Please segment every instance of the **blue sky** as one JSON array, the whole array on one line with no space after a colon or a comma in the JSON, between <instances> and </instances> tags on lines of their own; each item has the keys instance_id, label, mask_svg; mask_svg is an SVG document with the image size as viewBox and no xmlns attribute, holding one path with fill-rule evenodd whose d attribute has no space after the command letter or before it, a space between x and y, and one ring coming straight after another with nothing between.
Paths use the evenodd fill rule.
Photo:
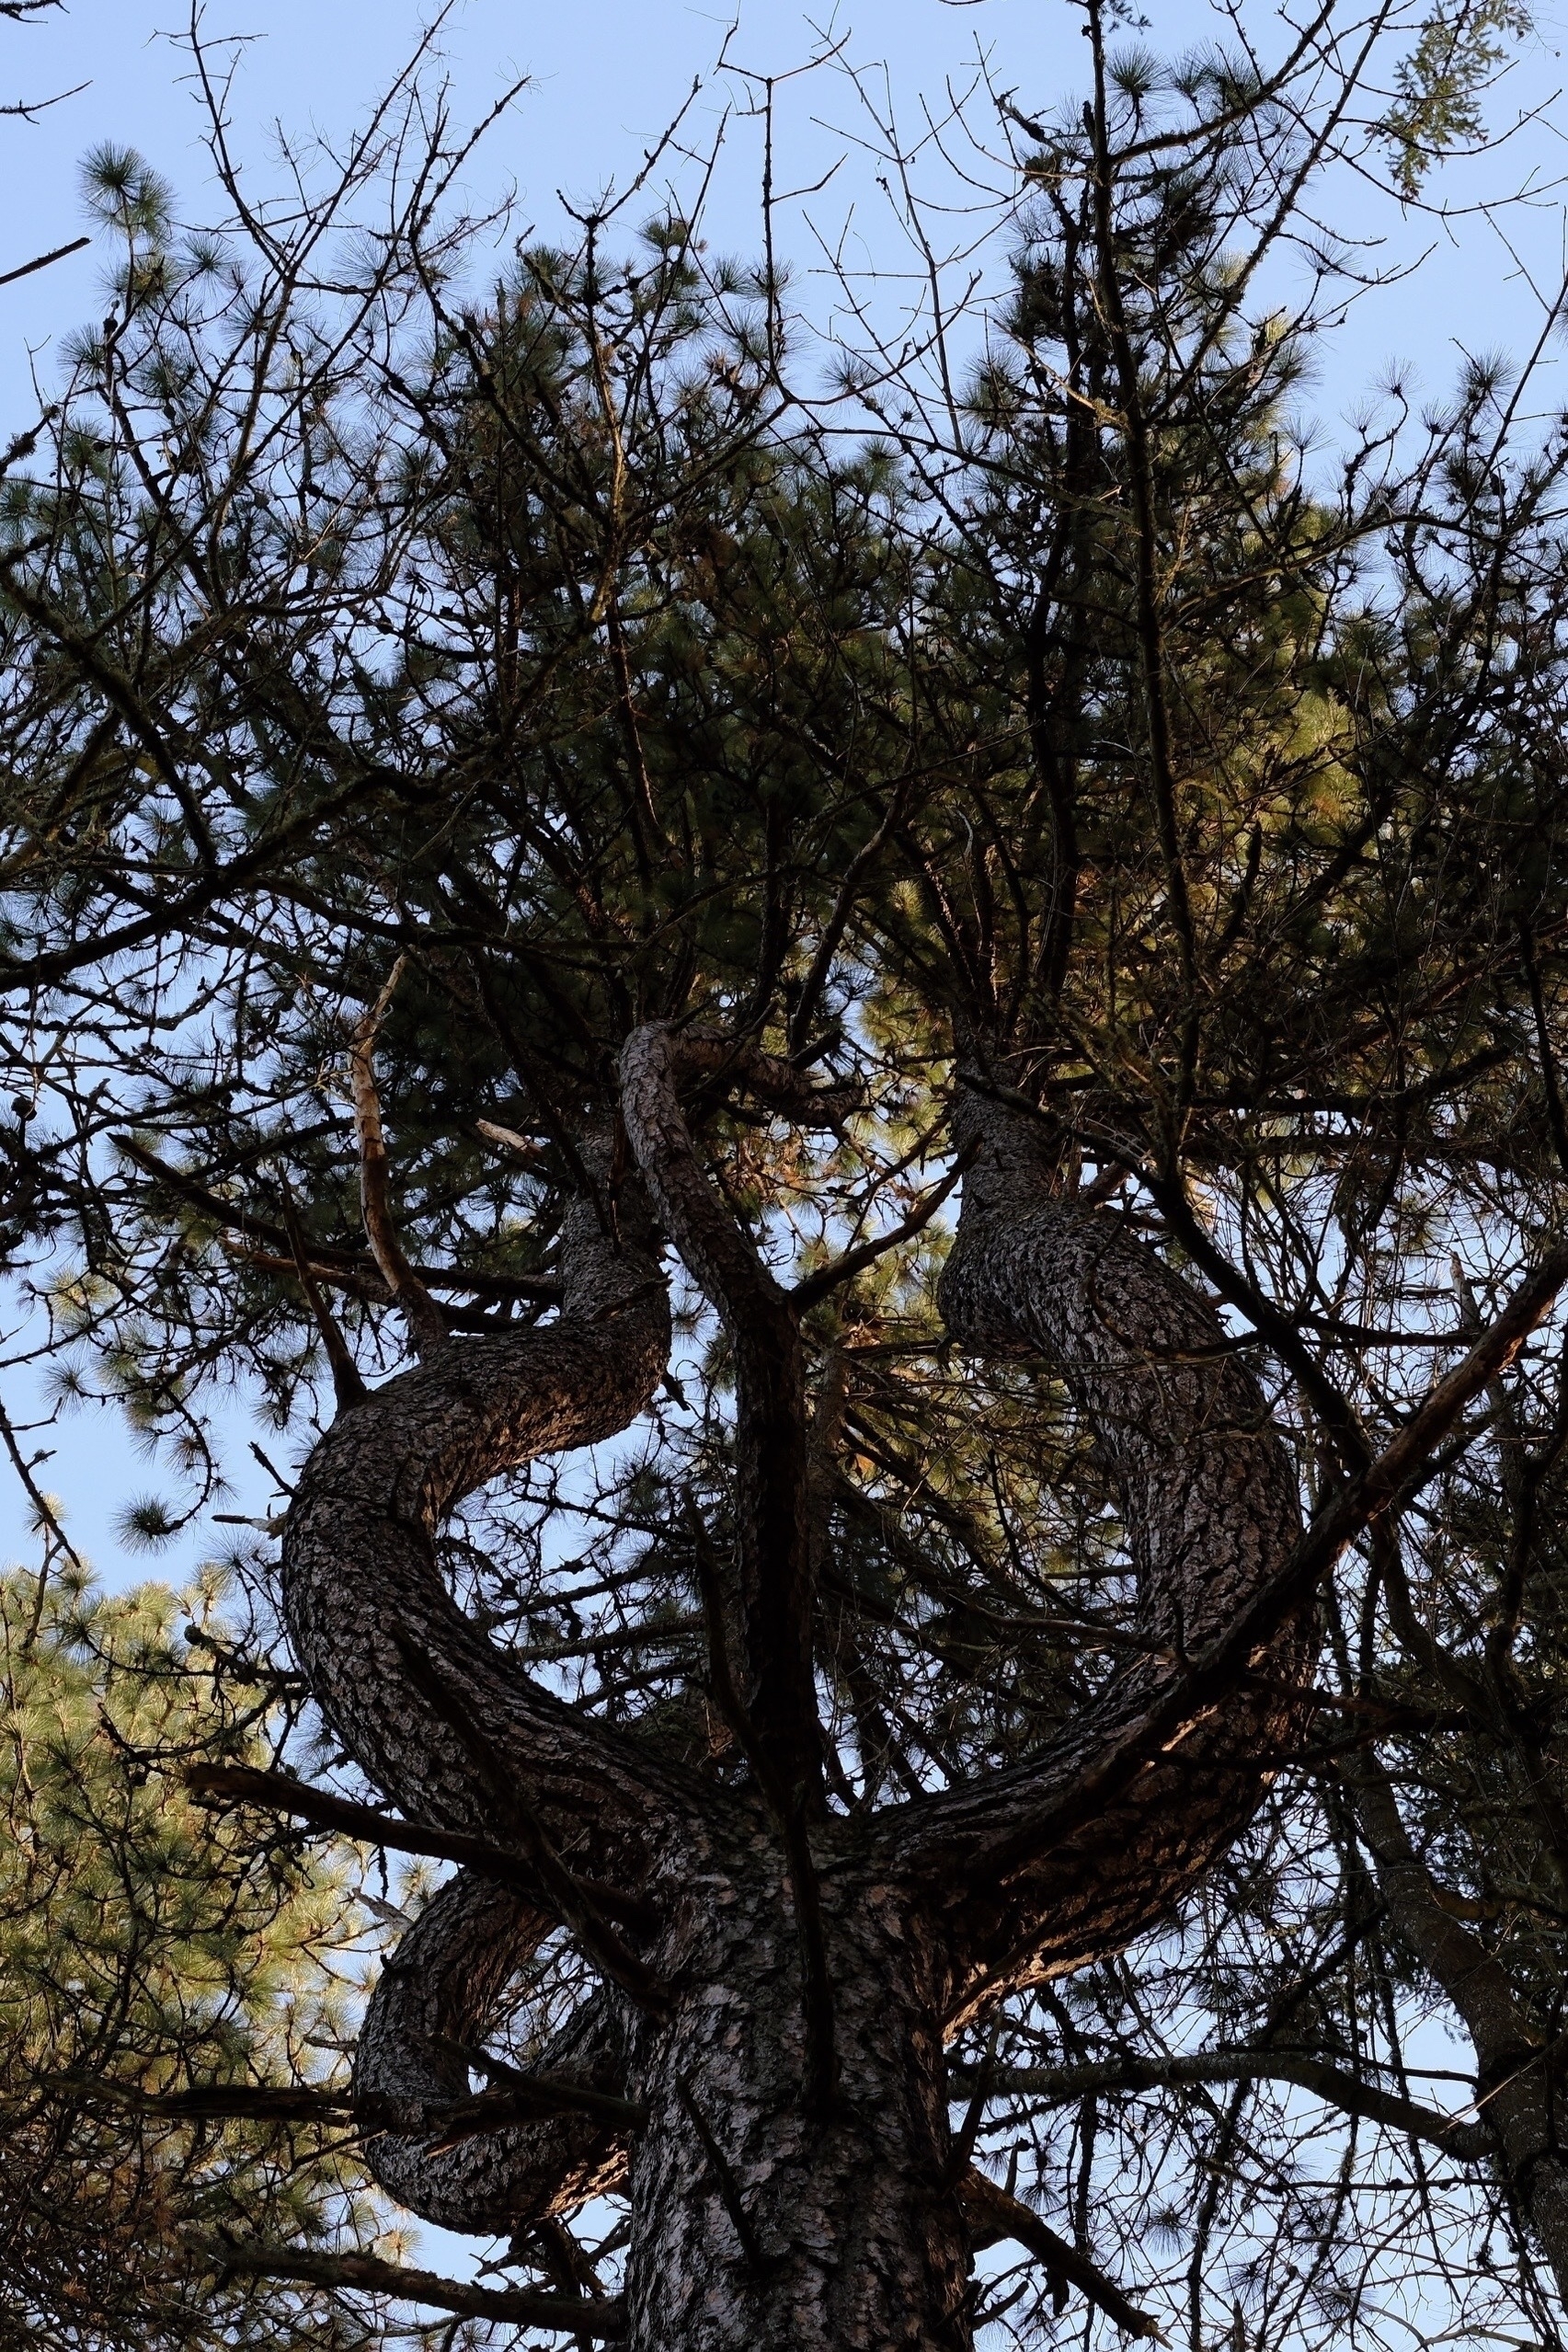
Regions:
<instances>
[{"instance_id":1,"label":"blue sky","mask_svg":"<svg viewBox=\"0 0 1568 2352\"><path fill-rule=\"evenodd\" d=\"M486 142L470 178L481 201L515 185L520 226L549 235L560 223L557 190L583 201L635 160L703 77L686 125L699 145L730 115L711 215L716 242L742 253L759 241L760 132L738 117L747 85L711 70L733 18L729 57L757 73L783 74L808 56L821 31L847 38L846 55L864 68L885 67L904 124L969 74L979 50L1026 107L1041 108L1082 76L1080 19L1065 0L848 0L806 7L798 0L457 0L441 34L459 115L481 115L515 76L531 78L512 114ZM1568 166L1568 109L1555 99L1562 77L1563 0L1550 0L1495 109L1498 121L1544 105L1546 118L1483 167L1453 172L1446 191L1462 208L1530 178L1548 194L1504 224L1515 257L1485 217L1472 212L1448 225L1402 217L1368 188L1346 181L1334 195L1340 224L1374 241L1369 252L1407 262L1432 245L1430 265L1361 307L1328 363L1331 415L1394 359L1412 360L1434 389L1451 373L1456 344L1516 347L1533 334L1538 307L1516 262L1555 283L1563 263L1563 204L1550 184ZM212 214L218 202L180 35L189 21L189 0L73 0L30 28L0 27L0 93L29 99L86 85L31 122L0 120L0 270L82 232L78 159L106 138L137 146L175 183L188 219ZM232 105L236 146L265 178L278 122L293 136L341 136L412 48L434 0L204 0L207 39L246 36ZM903 258L872 167L854 142L864 127L845 77L828 69L788 84L778 97L778 185L805 184L844 156L827 189L785 208L781 232L807 271L820 258L813 230L830 240L852 215L851 254L883 269ZM0 422L9 425L29 407L30 369L50 379L50 347L64 327L102 315L106 258L99 247L0 291ZM1149 44L1177 49L1215 21L1202 0L1147 0Z\"/></svg>"},{"instance_id":2,"label":"blue sky","mask_svg":"<svg viewBox=\"0 0 1568 2352\"><path fill-rule=\"evenodd\" d=\"M527 227L546 237L561 228L558 191L588 202L609 178L624 178L701 78L685 126L693 147L725 134L709 216L712 242L743 255L759 249L760 125L743 116L751 82L712 71L731 17L724 6L660 0L460 0L441 34L458 116L479 117L519 75L530 84L474 162L470 194L481 206L516 189L507 240ZM1456 169L1445 183L1454 219L1410 218L1347 177L1328 191L1341 226L1368 239L1369 258L1425 265L1359 304L1329 350L1310 396L1331 441L1368 388L1397 360L1433 395L1450 381L1461 350L1525 349L1539 328L1539 288L1556 293L1568 250L1560 175L1568 167L1568 103L1561 98L1562 19L1548 10L1497 105L1500 122L1537 107L1542 117L1484 165ZM179 33L189 22L189 0L72 0L67 10L23 29L0 26L0 95L33 101L84 85L31 120L0 120L0 272L82 233L79 159L103 140L136 146L174 183L181 217L198 223L221 210ZM971 76L978 50L1027 109L1047 108L1083 74L1078 17L1064 0L853 0L807 11L795 0L740 0L728 57L756 74L786 74L830 34L862 68L886 67L886 86L906 127ZM264 183L277 172L277 132L339 140L410 52L431 12L428 0L207 0L206 38L245 35L230 108L235 145ZM853 86L830 66L780 87L774 169L781 190L813 182L836 165L827 187L784 208L780 240L799 264L804 302L819 312L830 297L820 248L844 235L853 267L895 271L909 260L868 155ZM123 1555L112 1529L126 1498L163 1483L102 1415L78 1415L59 1429L57 1457L40 1474L69 1505L73 1532L111 1583L177 1571L201 1552L200 1541L166 1560ZM0 291L0 436L29 420L34 381L50 387L63 335L103 313L109 255L100 245ZM1198 0L1148 0L1151 45L1178 48L1213 20ZM0 1483L0 1557L28 1551L20 1498ZM1498 216L1477 208L1530 178L1534 201ZM928 158L927 187L956 201L956 188ZM973 225L956 208L943 216L956 242Z\"/></svg>"}]
</instances>

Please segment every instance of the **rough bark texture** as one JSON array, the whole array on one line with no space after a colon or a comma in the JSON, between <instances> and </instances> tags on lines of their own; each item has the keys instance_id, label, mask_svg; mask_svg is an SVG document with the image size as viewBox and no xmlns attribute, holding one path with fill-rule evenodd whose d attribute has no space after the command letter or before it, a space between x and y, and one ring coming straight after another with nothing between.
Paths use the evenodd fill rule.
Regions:
<instances>
[{"instance_id":1,"label":"rough bark texture","mask_svg":"<svg viewBox=\"0 0 1568 2352\"><path fill-rule=\"evenodd\" d=\"M550 1328L452 1347L344 1413L309 1463L289 1519L284 1597L298 1655L333 1725L366 1773L407 1813L506 1844L535 1875L538 1899L467 1872L436 1897L389 1967L372 2003L355 2082L408 2118L371 2143L381 2179L414 2210L460 2230L524 2231L625 2174L634 2218L625 2302L633 2352L956 2352L970 2343L963 2164L951 2149L942 2042L956 2019L1000 1987L1104 1954L1164 1910L1249 1817L1264 1782L1258 1758L1293 1721L1289 1702L1244 1695L1184 1728L1101 1806L1062 1809L1171 1691L1174 1652L1227 1624L1277 1567L1299 1532L1295 1483L1263 1397L1211 1314L1115 1216L1059 1199L1026 1119L972 1096L959 1122L977 1151L942 1303L960 1348L1049 1357L1094 1425L1121 1488L1151 1654L1039 1758L979 1785L845 1819L822 1809L811 1672L812 1487L796 1316L704 1175L677 1097L683 1073L712 1067L713 1047L650 1030L632 1039L624 1065L626 1127L653 1204L737 1339L738 1573L717 1601L743 1687L730 1693L750 1776L705 1782L555 1703L461 1616L442 1585L433 1543L442 1517L474 1486L532 1455L603 1439L635 1417L663 1370L668 1309L637 1198L622 1198L618 1234L584 1201L563 1231L564 1309ZM624 2096L647 2114L629 2148L600 2117L552 2114L442 2147L434 2117L470 2090L464 2048L480 2041L511 1976L555 1922L565 1922L608 1979L546 2051L541 2071ZM1312 1643L1298 1623L1255 1661L1278 1681L1300 1680ZM800 1084L752 1055L754 1085Z\"/></svg>"},{"instance_id":2,"label":"rough bark texture","mask_svg":"<svg viewBox=\"0 0 1568 2352\"><path fill-rule=\"evenodd\" d=\"M569 1866L590 1842L609 1857L618 1832L638 1828L650 1803L680 1801L679 1777L632 1743L579 1718L521 1675L454 1606L437 1565L434 1536L447 1512L482 1483L540 1454L593 1443L622 1430L647 1401L663 1371L670 1341L667 1287L647 1248L618 1245L602 1233L593 1203L573 1208L562 1247L568 1291L560 1324L540 1331L469 1341L392 1382L339 1417L308 1462L290 1510L283 1548L283 1598L288 1626L301 1666L349 1753L402 1810L452 1829L495 1831L512 1790L528 1818L502 1825L527 1838L531 1822Z\"/></svg>"},{"instance_id":3,"label":"rough bark texture","mask_svg":"<svg viewBox=\"0 0 1568 2352\"><path fill-rule=\"evenodd\" d=\"M440 2152L438 2117L470 2093L470 2065L464 2052L479 2048L515 1971L532 1956L553 1922L509 1888L464 1872L438 1891L404 1940L371 1999L356 2055L353 2091L368 2106L392 2101L406 2118L403 2131L380 2133L367 2142L369 2164L382 2186L422 2218L450 2229L506 2235L620 2185L625 2175L625 2149L604 2125L571 2113L475 2134ZM604 1997L585 2005L551 2043L540 2071L604 2091L618 2091L626 2076L623 2029L614 2004Z\"/></svg>"},{"instance_id":4,"label":"rough bark texture","mask_svg":"<svg viewBox=\"0 0 1568 2352\"><path fill-rule=\"evenodd\" d=\"M798 1948L788 1876L777 1839L761 1815L750 1836L729 1834L707 1864L692 1868L685 1900L686 1988L670 2028L639 2027L628 2082L651 2117L635 2149L631 2177L633 2235L626 2291L632 2344L641 2352L960 2352L969 2342L966 2300L968 2245L951 2161L943 2050L947 1966L941 1943L898 1887L852 1872L828 1882L824 1932L836 2002L839 2089L831 2112L818 2116L801 2095L807 2061Z\"/></svg>"},{"instance_id":5,"label":"rough bark texture","mask_svg":"<svg viewBox=\"0 0 1568 2352\"><path fill-rule=\"evenodd\" d=\"M1287 1558L1301 1530L1295 1474L1256 1381L1225 1345L1218 1317L1113 1213L1061 1199L1036 1126L1021 1111L971 1092L954 1124L980 1148L965 1185L959 1235L941 1284L942 1312L957 1344L979 1356L1041 1355L1059 1370L1113 1469L1139 1584L1139 1626L1159 1651L1118 1676L1092 1712L1024 1765L911 1808L886 1830L946 1913L973 2000L995 1986L1068 1970L1119 1945L1164 1913L1249 1819L1266 1782L1256 1760L1277 1750L1302 1720L1291 1702L1242 1691L1185 1727L1108 1803L1090 1809L1073 1802L1103 1758L1152 1713L1180 1670L1180 1655L1228 1626ZM1260 1677L1288 1687L1308 1677L1316 1640L1299 1618L1253 1660Z\"/></svg>"}]
</instances>

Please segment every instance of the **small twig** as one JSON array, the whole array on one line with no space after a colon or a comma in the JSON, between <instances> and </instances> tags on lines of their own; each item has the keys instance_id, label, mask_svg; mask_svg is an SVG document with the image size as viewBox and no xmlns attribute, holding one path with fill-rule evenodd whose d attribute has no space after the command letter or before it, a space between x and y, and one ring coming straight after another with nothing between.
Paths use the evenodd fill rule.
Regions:
<instances>
[{"instance_id":1,"label":"small twig","mask_svg":"<svg viewBox=\"0 0 1568 2352\"><path fill-rule=\"evenodd\" d=\"M978 1139L958 1154L947 1174L923 1196L898 1225L883 1235L864 1243L796 1283L789 1295L798 1310L807 1308L885 1255L922 1231L954 1190L980 1150Z\"/></svg>"},{"instance_id":2,"label":"small twig","mask_svg":"<svg viewBox=\"0 0 1568 2352\"><path fill-rule=\"evenodd\" d=\"M80 250L91 243L91 236L85 235L61 247L55 248L0 275L0 286L4 286L39 271L58 260ZM66 92L63 96L74 96L76 92ZM80 85L78 89L87 86Z\"/></svg>"},{"instance_id":3,"label":"small twig","mask_svg":"<svg viewBox=\"0 0 1568 2352\"><path fill-rule=\"evenodd\" d=\"M298 1279L326 1353L338 1409L342 1411L361 1401L369 1391L339 1327L331 1314L313 1275L303 1232L290 1187L280 1170L285 1221Z\"/></svg>"},{"instance_id":4,"label":"small twig","mask_svg":"<svg viewBox=\"0 0 1568 2352\"><path fill-rule=\"evenodd\" d=\"M233 2244L217 2241L190 2246L190 2254L212 2275L255 2275L372 2292L473 2317L508 2321L565 2333L578 2333L607 2340L624 2335L624 2309L617 2299L594 2302L523 2289L492 2289L448 2279L425 2270L400 2266L362 2252L331 2254L286 2245Z\"/></svg>"},{"instance_id":5,"label":"small twig","mask_svg":"<svg viewBox=\"0 0 1568 2352\"><path fill-rule=\"evenodd\" d=\"M1086 2299L1129 2335L1167 2343L1167 2338L1154 2319L1135 2308L1117 2286L1075 2246L1054 2232L1030 2209L972 2166L961 2185L960 2196L977 2246L981 2247L1010 2237L1039 2259L1050 2278L1067 2278L1079 2287Z\"/></svg>"},{"instance_id":6,"label":"small twig","mask_svg":"<svg viewBox=\"0 0 1568 2352\"><path fill-rule=\"evenodd\" d=\"M24 1653L31 1649L41 1625L53 1551L62 1551L79 1574L86 1574L86 1566L69 1540L49 1497L38 1486L31 1474L31 1466L21 1453L11 1421L0 1405L0 1436L20 1482L37 1513L48 1544L39 1574L35 1601L29 1627L21 1646Z\"/></svg>"},{"instance_id":7,"label":"small twig","mask_svg":"<svg viewBox=\"0 0 1568 2352\"><path fill-rule=\"evenodd\" d=\"M249 1261L269 1271L293 1268L287 1228L226 1200L184 1171L173 1167L127 1135L113 1138L119 1149L177 1198L187 1201L223 1228L286 1255L276 1257L255 1246L246 1254ZM496 1302L555 1302L564 1295L561 1279L552 1276L514 1277L417 1266L414 1272L428 1290L449 1290ZM384 1289L372 1256L366 1251L339 1249L336 1245L317 1244L309 1261L315 1279L372 1299L383 1299Z\"/></svg>"},{"instance_id":8,"label":"small twig","mask_svg":"<svg viewBox=\"0 0 1568 2352\"><path fill-rule=\"evenodd\" d=\"M443 1351L451 1342L443 1315L402 1248L391 1206L387 1155L373 1070L375 1038L407 961L400 956L375 1002L356 1030L349 1058L350 1084L360 1147L361 1208L367 1239L383 1279L406 1318L416 1352L422 1357Z\"/></svg>"},{"instance_id":9,"label":"small twig","mask_svg":"<svg viewBox=\"0 0 1568 2352\"><path fill-rule=\"evenodd\" d=\"M66 2071L40 2077L43 2089L57 2089L88 2102L97 2100L171 2121L340 2122L354 2125L366 2136L410 2128L408 2104L393 2097L363 2095L348 2087L336 2091L307 2084L278 2085L228 2084L197 2085L182 2091L155 2093L105 2078ZM532 2076L507 2068L505 2087L422 2111L419 2127L438 2129L443 2136L426 2151L438 2156L469 2139L540 2115L581 2114L627 2130L647 2123L647 2107L551 2073Z\"/></svg>"},{"instance_id":10,"label":"small twig","mask_svg":"<svg viewBox=\"0 0 1568 2352\"><path fill-rule=\"evenodd\" d=\"M625 2132L645 2127L649 2115L646 2105L593 2086L548 2073L529 2073L497 2061L489 2054L452 2044L455 2054L471 2065L482 2067L499 2078L495 2087L443 2108L439 2118L441 2136L425 2151L432 2157L446 2153L468 2140L544 2114L579 2114Z\"/></svg>"}]
</instances>

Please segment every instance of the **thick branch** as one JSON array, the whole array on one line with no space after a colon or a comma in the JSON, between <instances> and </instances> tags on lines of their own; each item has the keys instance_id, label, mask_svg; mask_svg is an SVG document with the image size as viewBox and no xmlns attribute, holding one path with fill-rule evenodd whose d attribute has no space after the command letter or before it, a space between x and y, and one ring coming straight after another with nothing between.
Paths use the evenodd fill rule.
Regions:
<instances>
[{"instance_id":1,"label":"thick branch","mask_svg":"<svg viewBox=\"0 0 1568 2352\"><path fill-rule=\"evenodd\" d=\"M986 2097L1032 2097L1064 2105L1094 2093L1130 2094L1195 2083L1274 2081L1297 2084L1345 2112L1440 2147L1446 2154L1462 2161L1480 2161L1494 2150L1492 2134L1474 2123L1449 2117L1358 2080L1356 2076L1308 2053L1236 2047L1144 2060L1133 2055L1100 2063L1054 2067L994 2067L985 2071L964 2068L950 2069L949 2082L955 2096L968 2096L982 2089Z\"/></svg>"},{"instance_id":2,"label":"thick branch","mask_svg":"<svg viewBox=\"0 0 1568 2352\"><path fill-rule=\"evenodd\" d=\"M1141 1733L1181 1672L1176 1661L1226 1631L1291 1553L1300 1525L1294 1474L1253 1375L1225 1348L1215 1314L1112 1211L1087 1210L1059 1196L1038 1122L978 1088L962 1096L954 1119L956 1140L979 1154L965 1181L958 1240L941 1285L942 1310L958 1344L979 1355L1044 1355L1058 1366L1120 1487L1128 1544L1139 1577L1138 1632L1150 1648L1036 1759L989 1781L890 1813L885 1836L930 1882L972 1968L971 1999L990 1983L1082 1964L1156 1919L1247 1820L1265 1783L1253 1758L1284 1745L1296 1717L1289 1698L1251 1692L1151 1764L1097 1792L1080 1822L1057 1836L1050 1812ZM1309 1675L1313 1646L1297 1613L1251 1663L1288 1691Z\"/></svg>"},{"instance_id":3,"label":"thick branch","mask_svg":"<svg viewBox=\"0 0 1568 2352\"><path fill-rule=\"evenodd\" d=\"M502 2068L499 2090L470 2095L470 2055L481 2041L514 1973L534 1954L550 1922L513 1891L464 1874L440 1890L402 1941L372 1995L355 2060L353 2095L368 2113L393 2113L399 2125L369 2140L366 2156L378 2180L404 2205L439 2226L473 2233L509 2235L543 2218L568 2211L619 2185L624 2174L628 2104L620 2096L624 2063L618 2011L608 1994L590 1999L553 2039L537 2071L545 2088ZM563 2080L576 2095L570 2105L552 2094Z\"/></svg>"},{"instance_id":4,"label":"thick branch","mask_svg":"<svg viewBox=\"0 0 1568 2352\"><path fill-rule=\"evenodd\" d=\"M212 2274L255 2276L373 2292L466 2316L511 2322L608 2341L625 2332L620 2302L610 2299L592 2301L524 2289L494 2289L444 2278L436 2274L359 2253L332 2254L282 2245L214 2243L196 2250Z\"/></svg>"},{"instance_id":5,"label":"thick branch","mask_svg":"<svg viewBox=\"0 0 1568 2352\"><path fill-rule=\"evenodd\" d=\"M496 1773L505 1775L567 1866L627 1886L690 1790L681 1768L605 1726L589 1722L533 1683L454 1606L434 1553L438 1527L464 1494L532 1457L601 1440L616 1433L644 1406L663 1371L669 1337L666 1287L641 1243L636 1202L622 1201L623 1243L605 1236L592 1203L575 1203L563 1224L561 1259L567 1294L561 1320L552 1326L468 1342L392 1381L340 1417L307 1462L289 1512L283 1541L283 1602L295 1655L348 1752L409 1818L505 1847L518 1830L497 1798ZM488 1772L410 1668L416 1658L435 1669L444 1688L462 1692L465 1716L497 1762Z\"/></svg>"},{"instance_id":6,"label":"thick branch","mask_svg":"<svg viewBox=\"0 0 1568 2352\"><path fill-rule=\"evenodd\" d=\"M960 2197L977 2250L1009 2238L1022 2245L1042 2264L1050 2278L1070 2281L1123 2332L1134 2337L1167 2341L1158 2324L1148 2315L1138 2311L1116 2285L1087 2256L1048 2227L1033 2210L1005 2191L977 2168L971 2167L960 2186Z\"/></svg>"},{"instance_id":7,"label":"thick branch","mask_svg":"<svg viewBox=\"0 0 1568 2352\"><path fill-rule=\"evenodd\" d=\"M986 1153L966 1187L964 1219L943 1292L949 1323L967 1345L994 1352L1036 1348L1055 1357L1118 1475L1140 1588L1140 1617L1176 1653L1174 1665L1152 1659L1121 1676L1082 1723L1028 1764L891 1818L887 1833L942 1884L963 1889L960 1923L993 1970L1068 1967L1152 1920L1246 1819L1265 1776L1260 1760L1289 1744L1300 1705L1279 1694L1305 1681L1311 1654L1309 1612L1320 1578L1368 1523L1418 1485L1469 1404L1512 1359L1568 1278L1568 1251L1552 1254L1456 1369L1437 1383L1385 1451L1326 1502L1298 1540L1294 1481L1254 1383L1227 1349L1213 1314L1115 1221L1053 1199L1033 1127L977 1095L974 1114L989 1129Z\"/></svg>"}]
</instances>

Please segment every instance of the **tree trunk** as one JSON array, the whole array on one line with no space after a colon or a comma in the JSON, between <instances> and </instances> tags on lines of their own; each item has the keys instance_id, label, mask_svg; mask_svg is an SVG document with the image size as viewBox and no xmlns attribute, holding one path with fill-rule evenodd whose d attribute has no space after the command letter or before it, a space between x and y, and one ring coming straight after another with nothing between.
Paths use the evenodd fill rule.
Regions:
<instances>
[{"instance_id":1,"label":"tree trunk","mask_svg":"<svg viewBox=\"0 0 1568 2352\"><path fill-rule=\"evenodd\" d=\"M636 2034L628 2086L650 2111L633 2150L627 2301L633 2352L960 2352L968 2346L968 2244L949 2138L943 2041L947 1990L944 1954L903 1895L852 1871L826 1874L824 1929L833 1991L839 2089L827 2113L814 2113L806 2093L807 2045L800 1960L787 1875L775 1841L762 1830L697 1898L685 1991L670 2024Z\"/></svg>"}]
</instances>

